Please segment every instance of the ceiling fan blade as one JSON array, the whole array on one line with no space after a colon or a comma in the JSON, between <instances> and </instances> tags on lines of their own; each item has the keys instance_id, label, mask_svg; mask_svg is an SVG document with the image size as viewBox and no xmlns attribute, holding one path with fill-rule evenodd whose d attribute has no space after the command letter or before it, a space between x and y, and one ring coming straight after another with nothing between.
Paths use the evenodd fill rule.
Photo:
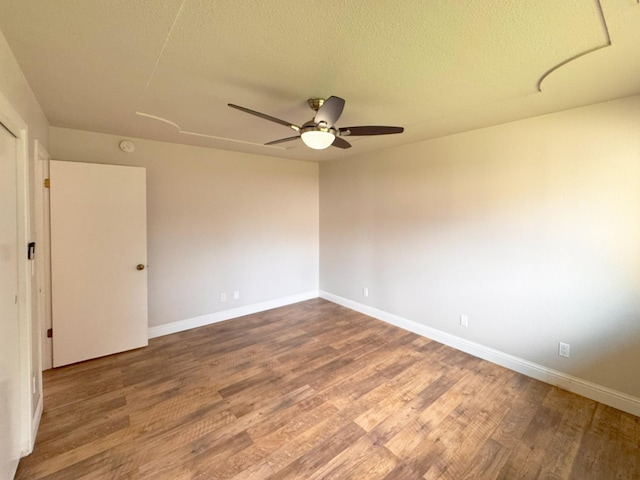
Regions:
<instances>
[{"instance_id":1,"label":"ceiling fan blade","mask_svg":"<svg viewBox=\"0 0 640 480\"><path fill-rule=\"evenodd\" d=\"M290 141L300 138L299 134L298 136L289 137L277 140L272 141L267 143L264 144L266 145L273 145Z\"/></svg>"},{"instance_id":2,"label":"ceiling fan blade","mask_svg":"<svg viewBox=\"0 0 640 480\"><path fill-rule=\"evenodd\" d=\"M341 138L336 136L332 144L332 146L344 149L350 148L352 145L348 142L345 140Z\"/></svg>"},{"instance_id":3,"label":"ceiling fan blade","mask_svg":"<svg viewBox=\"0 0 640 480\"><path fill-rule=\"evenodd\" d=\"M329 127L333 126L341 115L345 104L345 100L339 97L331 96L323 102L322 106L318 110L314 119L315 124L325 123Z\"/></svg>"},{"instance_id":4,"label":"ceiling fan blade","mask_svg":"<svg viewBox=\"0 0 640 480\"><path fill-rule=\"evenodd\" d=\"M344 127L339 129L341 135L366 136L376 135L397 134L404 132L404 127L386 126L356 126L354 127Z\"/></svg>"},{"instance_id":5,"label":"ceiling fan blade","mask_svg":"<svg viewBox=\"0 0 640 480\"><path fill-rule=\"evenodd\" d=\"M253 115L257 116L266 120L274 122L291 128L296 131L300 131L300 127L297 126L291 123L259 112L243 107L229 103L228 106Z\"/></svg>"}]
</instances>

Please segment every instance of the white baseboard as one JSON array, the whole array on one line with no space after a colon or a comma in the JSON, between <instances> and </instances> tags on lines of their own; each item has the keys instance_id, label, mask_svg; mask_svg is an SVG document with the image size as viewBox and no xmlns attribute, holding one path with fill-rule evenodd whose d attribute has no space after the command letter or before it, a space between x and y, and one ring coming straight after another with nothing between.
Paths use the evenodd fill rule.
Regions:
<instances>
[{"instance_id":1,"label":"white baseboard","mask_svg":"<svg viewBox=\"0 0 640 480\"><path fill-rule=\"evenodd\" d=\"M30 449L29 453L32 452L35 445L36 439L37 434L43 411L43 396L42 391L39 396L37 406L36 404L36 409L33 416L32 423L32 432Z\"/></svg>"},{"instance_id":2,"label":"white baseboard","mask_svg":"<svg viewBox=\"0 0 640 480\"><path fill-rule=\"evenodd\" d=\"M319 297L319 293L317 289L299 294L288 296L231 309L174 322L167 324L149 327L148 334L149 339L183 331L248 315L288 305Z\"/></svg>"},{"instance_id":3,"label":"white baseboard","mask_svg":"<svg viewBox=\"0 0 640 480\"><path fill-rule=\"evenodd\" d=\"M37 434L43 411L43 395L41 394L38 399L36 407L32 417L30 426L31 426L30 438L25 438L23 443L23 447L20 453L21 458L26 456L32 453L35 445L36 439Z\"/></svg>"},{"instance_id":4,"label":"white baseboard","mask_svg":"<svg viewBox=\"0 0 640 480\"><path fill-rule=\"evenodd\" d=\"M563 373L526 360L456 336L369 306L320 290L320 297L327 300L401 328L431 339L496 364L544 382L553 385L640 417L640 398L611 389L568 374Z\"/></svg>"}]
</instances>

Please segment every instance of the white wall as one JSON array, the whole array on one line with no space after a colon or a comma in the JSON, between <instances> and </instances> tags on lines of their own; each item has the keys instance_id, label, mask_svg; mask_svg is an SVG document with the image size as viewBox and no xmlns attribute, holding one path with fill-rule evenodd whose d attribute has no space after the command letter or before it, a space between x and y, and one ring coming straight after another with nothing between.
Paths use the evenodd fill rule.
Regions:
<instances>
[{"instance_id":1,"label":"white wall","mask_svg":"<svg viewBox=\"0 0 640 480\"><path fill-rule=\"evenodd\" d=\"M123 137L52 127L50 153L53 159L139 166L147 168L149 324L153 327L191 319L221 311L318 290L319 197L317 164L133 138L136 148L135 153L124 153L117 147ZM227 303L220 302L221 292L227 292ZM234 290L240 291L240 300L233 300Z\"/></svg>"},{"instance_id":2,"label":"white wall","mask_svg":"<svg viewBox=\"0 0 640 480\"><path fill-rule=\"evenodd\" d=\"M30 142L29 149L33 149L33 140L38 139L47 149L49 143L48 122L25 77L10 49L3 34L0 31L0 90L11 103L13 107L27 124L29 129Z\"/></svg>"},{"instance_id":3,"label":"white wall","mask_svg":"<svg viewBox=\"0 0 640 480\"><path fill-rule=\"evenodd\" d=\"M537 364L632 395L640 395L640 146L640 96L628 98L419 143L320 165L321 290L487 346ZM559 340L571 344L571 359L560 358L557 353ZM461 312L469 316L469 328L458 325ZM363 286L369 289L370 297L362 296Z\"/></svg>"}]
</instances>

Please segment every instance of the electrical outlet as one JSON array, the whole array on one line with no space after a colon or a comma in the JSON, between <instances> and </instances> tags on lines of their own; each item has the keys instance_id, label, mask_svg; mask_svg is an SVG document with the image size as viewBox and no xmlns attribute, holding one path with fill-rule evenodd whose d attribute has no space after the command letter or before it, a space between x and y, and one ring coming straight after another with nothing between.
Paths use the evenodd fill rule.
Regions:
<instances>
[{"instance_id":1,"label":"electrical outlet","mask_svg":"<svg viewBox=\"0 0 640 480\"><path fill-rule=\"evenodd\" d=\"M233 292L233 296L234 300L239 300L240 298L240 292L237 290Z\"/></svg>"},{"instance_id":2,"label":"electrical outlet","mask_svg":"<svg viewBox=\"0 0 640 480\"><path fill-rule=\"evenodd\" d=\"M560 342L559 343L559 347L558 352L559 356L570 358L570 345L566 343Z\"/></svg>"},{"instance_id":3,"label":"electrical outlet","mask_svg":"<svg viewBox=\"0 0 640 480\"><path fill-rule=\"evenodd\" d=\"M220 297L220 301L222 302L226 302L227 300L227 294L223 292L224 293L221 293Z\"/></svg>"},{"instance_id":4,"label":"electrical outlet","mask_svg":"<svg viewBox=\"0 0 640 480\"><path fill-rule=\"evenodd\" d=\"M462 314L460 316L460 325L464 327L468 327L468 323L469 319L468 315Z\"/></svg>"},{"instance_id":5,"label":"electrical outlet","mask_svg":"<svg viewBox=\"0 0 640 480\"><path fill-rule=\"evenodd\" d=\"M368 297L369 295L369 291L367 287L364 287L363 290L363 295L364 297Z\"/></svg>"}]
</instances>

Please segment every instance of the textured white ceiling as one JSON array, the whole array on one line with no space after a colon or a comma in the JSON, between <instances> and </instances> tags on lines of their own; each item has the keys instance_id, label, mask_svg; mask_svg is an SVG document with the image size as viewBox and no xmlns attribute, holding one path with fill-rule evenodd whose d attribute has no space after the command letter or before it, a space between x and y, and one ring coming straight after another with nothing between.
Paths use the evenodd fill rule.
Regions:
<instances>
[{"instance_id":1,"label":"textured white ceiling","mask_svg":"<svg viewBox=\"0 0 640 480\"><path fill-rule=\"evenodd\" d=\"M486 0L448 1L327 0L322 2L271 0L0 0L0 27L52 125L307 160L325 160L640 93L640 0ZM235 103L300 125L314 116L305 99L332 95L346 98L346 108L337 126L380 124L405 126L405 134L380 137L350 137L353 148L312 151L298 141L267 147L260 144L294 134L290 129L231 109L226 103Z\"/></svg>"}]
</instances>

